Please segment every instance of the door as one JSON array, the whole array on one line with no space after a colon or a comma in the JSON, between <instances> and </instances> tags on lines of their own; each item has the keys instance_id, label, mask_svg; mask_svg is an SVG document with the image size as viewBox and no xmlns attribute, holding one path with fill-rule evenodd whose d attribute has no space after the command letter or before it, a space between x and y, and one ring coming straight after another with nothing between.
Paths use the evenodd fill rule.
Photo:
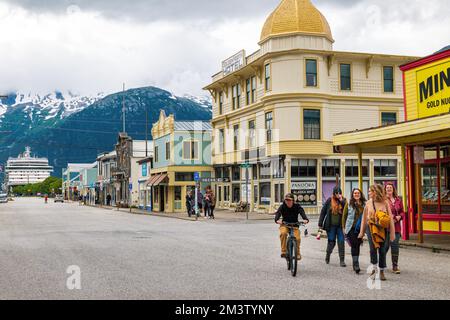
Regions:
<instances>
[{"instance_id":1,"label":"door","mask_svg":"<svg viewBox=\"0 0 450 320\"><path fill-rule=\"evenodd\" d=\"M160 212L164 212L165 210L165 192L164 188L165 188L164 186L160 186Z\"/></svg>"}]
</instances>

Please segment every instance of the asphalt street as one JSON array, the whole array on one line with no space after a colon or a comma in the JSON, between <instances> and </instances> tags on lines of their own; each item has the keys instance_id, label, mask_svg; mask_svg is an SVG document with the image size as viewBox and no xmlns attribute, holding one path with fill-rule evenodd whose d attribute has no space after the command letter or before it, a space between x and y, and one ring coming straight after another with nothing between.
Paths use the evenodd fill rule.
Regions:
<instances>
[{"instance_id":1,"label":"asphalt street","mask_svg":"<svg viewBox=\"0 0 450 320\"><path fill-rule=\"evenodd\" d=\"M326 240L317 240L311 236L302 239L302 251L303 259L300 263L298 276L294 279L287 270L285 260L281 260L277 227L272 221L190 221L148 216L81 206L75 203L56 204L51 201L46 205L42 199L17 199L0 207L0 299L234 299L402 299L447 299L450 295L450 255L417 248L402 248L400 256L401 275L387 273L388 281L382 282L380 289L369 289L367 285L368 274L354 275L351 266L351 258L347 247L347 268L340 268L336 249L330 265L324 263ZM70 290L67 285L68 278L73 279L67 272L70 266L81 271L80 278L81 289ZM361 265L365 270L369 265L368 247L366 243L362 249ZM309 226L309 232L317 231L317 226Z\"/></svg>"}]
</instances>

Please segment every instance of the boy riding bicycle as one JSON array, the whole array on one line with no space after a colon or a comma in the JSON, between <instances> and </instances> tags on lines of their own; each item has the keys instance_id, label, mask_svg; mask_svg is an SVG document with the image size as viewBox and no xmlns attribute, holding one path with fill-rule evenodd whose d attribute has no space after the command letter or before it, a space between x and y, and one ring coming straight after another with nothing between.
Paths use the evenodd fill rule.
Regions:
<instances>
[{"instance_id":1,"label":"boy riding bicycle","mask_svg":"<svg viewBox=\"0 0 450 320\"><path fill-rule=\"evenodd\" d=\"M283 223L299 223L298 217L299 213L302 217L305 224L309 224L309 220L306 215L304 210L298 203L294 203L294 196L291 194L287 194L285 197L284 203L280 206L276 213L275 218L275 223L280 225L281 256L281 258L286 258L287 250L287 239L289 232L289 228ZM301 261L300 248L300 241L301 241L299 228L295 228L294 231L295 238L297 239L297 253L298 251L297 259Z\"/></svg>"}]
</instances>

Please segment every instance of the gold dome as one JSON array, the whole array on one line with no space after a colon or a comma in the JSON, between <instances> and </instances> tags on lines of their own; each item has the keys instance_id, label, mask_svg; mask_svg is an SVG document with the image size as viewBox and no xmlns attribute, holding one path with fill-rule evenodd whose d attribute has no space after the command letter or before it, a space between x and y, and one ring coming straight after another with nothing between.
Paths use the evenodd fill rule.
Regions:
<instances>
[{"instance_id":1,"label":"gold dome","mask_svg":"<svg viewBox=\"0 0 450 320\"><path fill-rule=\"evenodd\" d=\"M273 36L277 36L300 33L305 34L311 34L325 37L332 42L334 42L329 24L326 19L316 7L312 4L310 0L282 0L282 1L272 14L267 19L263 28L261 36L261 42Z\"/></svg>"}]
</instances>

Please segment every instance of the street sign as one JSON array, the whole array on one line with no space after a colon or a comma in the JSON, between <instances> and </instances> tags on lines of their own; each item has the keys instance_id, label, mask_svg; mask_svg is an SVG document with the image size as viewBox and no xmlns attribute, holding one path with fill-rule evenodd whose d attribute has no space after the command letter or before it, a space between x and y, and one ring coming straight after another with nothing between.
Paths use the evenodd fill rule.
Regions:
<instances>
[{"instance_id":1,"label":"street sign","mask_svg":"<svg viewBox=\"0 0 450 320\"><path fill-rule=\"evenodd\" d=\"M194 172L194 181L198 182L199 180L200 182L200 173L198 172Z\"/></svg>"},{"instance_id":2,"label":"street sign","mask_svg":"<svg viewBox=\"0 0 450 320\"><path fill-rule=\"evenodd\" d=\"M203 183L225 183L230 182L230 179L228 178L200 178L200 180L199 181Z\"/></svg>"},{"instance_id":3,"label":"street sign","mask_svg":"<svg viewBox=\"0 0 450 320\"><path fill-rule=\"evenodd\" d=\"M250 163L246 162L242 164L241 163L241 168L250 168L251 167Z\"/></svg>"}]
</instances>

